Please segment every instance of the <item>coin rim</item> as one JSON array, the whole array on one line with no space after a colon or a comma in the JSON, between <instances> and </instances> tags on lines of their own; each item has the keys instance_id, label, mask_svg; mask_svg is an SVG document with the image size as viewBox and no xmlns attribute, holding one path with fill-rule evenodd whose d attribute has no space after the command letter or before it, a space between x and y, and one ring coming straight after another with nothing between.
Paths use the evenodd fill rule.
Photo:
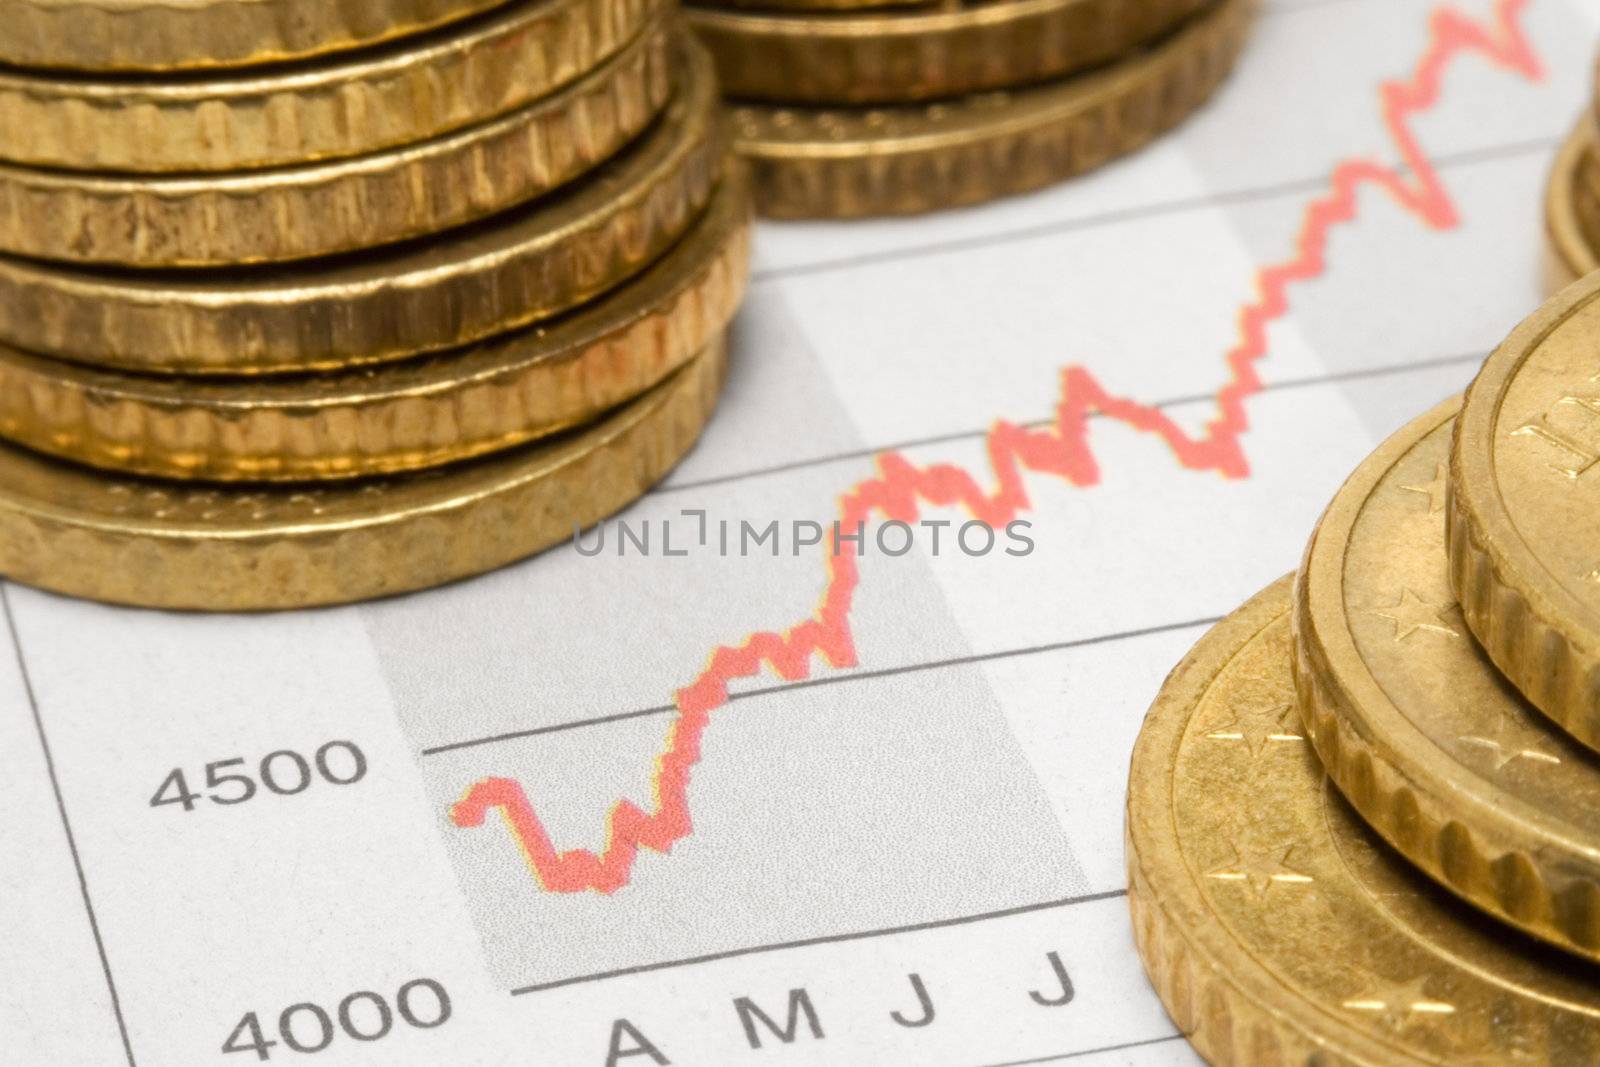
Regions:
<instances>
[{"instance_id":1,"label":"coin rim","mask_svg":"<svg viewBox=\"0 0 1600 1067\"><path fill-rule=\"evenodd\" d=\"M1534 705L1581 742L1600 752L1600 615L1561 585L1522 535L1501 492L1494 454L1495 430L1506 393L1520 369L1554 331L1600 297L1600 275L1593 275L1568 287L1527 319L1489 356L1468 390L1451 448L1451 490L1447 510L1452 580L1468 624L1492 660Z\"/></svg>"},{"instance_id":2,"label":"coin rim","mask_svg":"<svg viewBox=\"0 0 1600 1067\"><path fill-rule=\"evenodd\" d=\"M83 270L0 256L0 341L36 353L88 364L152 373L243 375L327 370L382 362L462 345L563 313L638 274L676 242L709 200L722 169L724 134L710 59L684 36L679 88L664 114L645 134L581 182L486 221L378 255L319 262L312 269L241 272L223 277L197 272L140 273ZM535 302L522 300L535 281L549 290L560 269L564 293ZM594 247L608 251L611 271L594 277ZM418 298L431 292L438 307L425 316ZM441 263L441 250L449 250L456 259Z\"/></svg>"},{"instance_id":3,"label":"coin rim","mask_svg":"<svg viewBox=\"0 0 1600 1067\"><path fill-rule=\"evenodd\" d=\"M256 66L315 58L365 48L448 25L492 9L502 0L383 0L392 10L375 33L347 19L348 5L327 0L302 0L294 12L278 11L255 0L212 0L179 4L148 0L110 4L104 0L0 0L0 26L11 31L0 36L0 48L15 66L62 72L151 73ZM298 27L302 44L293 44L276 29L290 25ZM96 40L117 42L115 53L85 43ZM19 42L24 33L34 38L34 45L25 49ZM429 18L418 11L421 5L438 12ZM126 20L138 20L130 29Z\"/></svg>"},{"instance_id":4,"label":"coin rim","mask_svg":"<svg viewBox=\"0 0 1600 1067\"><path fill-rule=\"evenodd\" d=\"M0 246L6 253L92 269L139 267L186 269L291 263L425 238L485 219L576 182L638 139L667 105L673 90L676 28L667 20L654 20L595 68L549 95L490 120L436 138L357 157L274 169L198 175L162 176L68 172L0 162ZM590 120L597 107L616 119L599 131ZM434 189L458 186L468 194L439 198ZM556 143L569 145L571 152L556 152Z\"/></svg>"},{"instance_id":5,"label":"coin rim","mask_svg":"<svg viewBox=\"0 0 1600 1067\"><path fill-rule=\"evenodd\" d=\"M659 18L662 0L517 0L422 38L395 42L375 54L360 52L308 68L237 72L202 79L118 80L62 76L11 68L0 69L0 137L7 163L40 168L150 174L264 169L365 155L440 137L517 110L572 84L623 49ZM424 108L391 106L416 100L419 81L429 86ZM2 135L26 129L26 140ZM225 137L210 136L220 125Z\"/></svg>"},{"instance_id":6,"label":"coin rim","mask_svg":"<svg viewBox=\"0 0 1600 1067\"><path fill-rule=\"evenodd\" d=\"M688 453L710 419L726 372L727 340L719 335L702 353L647 392L602 419L568 435L435 471L316 488L319 493L359 498L367 485L386 484L417 497L370 513L328 517L282 515L255 526L149 518L125 520L34 497L19 501L0 483L0 573L21 583L75 596L141 607L219 611L262 611L345 603L423 589L498 568L554 545L636 500ZM111 478L2 444L19 459L81 479L146 488L161 484L135 478ZM290 502L304 487L202 489L186 483L167 483L175 493L274 497ZM393 557L398 543L422 544L445 557L442 563ZM516 508L522 521L492 523L492 536L470 527L494 517L496 508Z\"/></svg>"},{"instance_id":7,"label":"coin rim","mask_svg":"<svg viewBox=\"0 0 1600 1067\"><path fill-rule=\"evenodd\" d=\"M1544 204L1545 227L1551 251L1561 274L1558 289L1600 268L1600 240L1589 238L1575 201L1577 185L1582 179L1586 163L1596 164L1595 154L1600 148L1590 121L1586 119L1579 123L1563 142L1552 164L1545 187Z\"/></svg>"},{"instance_id":8,"label":"coin rim","mask_svg":"<svg viewBox=\"0 0 1600 1067\"><path fill-rule=\"evenodd\" d=\"M1214 95L1234 67L1258 8L1257 0L1223 0L1159 42L1098 71L1001 95L1004 110L997 112L992 93L934 105L849 111L743 106L734 111L734 150L754 167L758 212L778 218L848 218L875 215L906 215L982 202L1044 187L1137 150L1196 111ZM941 126L905 135L803 140L765 138L750 132L755 123L775 124L784 113L834 117L864 126L889 114L924 122L927 115L938 115ZM1044 174L1028 174L1014 165L1017 145L1034 138L1077 143L1091 125L1117 126L1117 111L1148 95L1152 113L1131 133L1119 130ZM918 190L918 199L908 199L907 190Z\"/></svg>"},{"instance_id":9,"label":"coin rim","mask_svg":"<svg viewBox=\"0 0 1600 1067\"><path fill-rule=\"evenodd\" d=\"M941 0L719 0L714 6L721 9L771 15L809 15L826 13L859 14L933 8Z\"/></svg>"},{"instance_id":10,"label":"coin rim","mask_svg":"<svg viewBox=\"0 0 1600 1067\"><path fill-rule=\"evenodd\" d=\"M686 19L715 57L724 89L729 97L787 105L821 104L850 105L907 103L1020 86L1060 78L1115 60L1203 15L1212 0L1143 0L1132 18L1126 0L986 0L957 10L942 7L865 12L788 14L689 5L684 10ZM1101 26L1116 26L1118 32L1065 36L1053 30L1063 19L1097 17Z\"/></svg>"},{"instance_id":11,"label":"coin rim","mask_svg":"<svg viewBox=\"0 0 1600 1067\"><path fill-rule=\"evenodd\" d=\"M656 263L620 287L554 321L409 364L403 362L328 376L244 379L225 383L126 374L57 361L0 346L0 436L36 451L112 471L181 480L204 479L234 483L341 479L385 475L469 459L520 445L575 426L647 389L700 352L728 323L742 297L747 280L750 212L748 183L734 163L694 227ZM448 441L428 440L419 428L398 439L394 426L407 418L431 426L448 421L456 431ZM531 391L551 397L549 402L524 400Z\"/></svg>"},{"instance_id":12,"label":"coin rim","mask_svg":"<svg viewBox=\"0 0 1600 1067\"><path fill-rule=\"evenodd\" d=\"M1433 879L1482 910L1545 941L1600 961L1600 922L1591 921L1587 932L1571 913L1584 913L1584 904L1563 901L1571 893L1600 904L1600 843L1590 844L1557 814L1541 811L1452 760L1394 705L1358 650L1344 606L1343 578L1350 533L1380 480L1422 439L1455 416L1460 399L1452 396L1396 431L1349 476L1322 516L1306 548L1295 589L1293 625L1297 702L1307 733L1332 780L1375 831ZM1481 789L1463 791L1451 782L1469 776ZM1503 867L1512 874L1497 881L1495 872ZM1336 670L1335 662L1359 667Z\"/></svg>"},{"instance_id":13,"label":"coin rim","mask_svg":"<svg viewBox=\"0 0 1600 1067\"><path fill-rule=\"evenodd\" d=\"M1131 756L1125 822L1125 851L1129 875L1128 898L1136 945L1153 987L1182 1034L1209 1063L1250 1067L1265 1063L1313 1063L1328 1055L1335 1039L1340 1061L1377 1067L1397 1063L1397 1049L1284 988L1248 949L1227 933L1198 886L1173 820L1172 776L1180 746L1198 704L1232 663L1271 626L1291 615L1292 573L1273 582L1206 632L1167 677L1144 720ZM1239 1050L1277 1050L1272 1060L1226 1054ZM1425 1062L1409 1056L1403 1062Z\"/></svg>"}]
</instances>

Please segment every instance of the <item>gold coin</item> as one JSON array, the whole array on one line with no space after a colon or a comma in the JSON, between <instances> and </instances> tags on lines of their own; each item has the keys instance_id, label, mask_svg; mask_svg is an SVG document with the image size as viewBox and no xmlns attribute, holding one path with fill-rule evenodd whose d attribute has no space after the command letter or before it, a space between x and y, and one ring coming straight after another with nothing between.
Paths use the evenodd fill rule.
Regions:
<instances>
[{"instance_id":1,"label":"gold coin","mask_svg":"<svg viewBox=\"0 0 1600 1067\"><path fill-rule=\"evenodd\" d=\"M102 72L190 70L280 62L363 47L441 26L493 8L503 0L273 0L0 0L0 53L11 66Z\"/></svg>"},{"instance_id":2,"label":"gold coin","mask_svg":"<svg viewBox=\"0 0 1600 1067\"><path fill-rule=\"evenodd\" d=\"M301 259L351 251L439 232L515 206L573 180L613 155L645 129L671 96L671 65L681 56L664 24L657 24L581 80L552 95L492 121L433 140L356 158L273 170L178 176L103 175L0 164L0 247L11 253L59 261L147 267L223 266Z\"/></svg>"},{"instance_id":3,"label":"gold coin","mask_svg":"<svg viewBox=\"0 0 1600 1067\"><path fill-rule=\"evenodd\" d=\"M1373 836L1328 782L1294 719L1288 578L1262 592L1211 631L1171 674L1144 723L1132 759L1126 824L1130 906L1136 943L1157 991L1178 1027L1205 1059L1218 1067L1526 1064L1535 1067L1594 1063L1600 1055L1600 972L1516 935L1441 892Z\"/></svg>"},{"instance_id":4,"label":"gold coin","mask_svg":"<svg viewBox=\"0 0 1600 1067\"><path fill-rule=\"evenodd\" d=\"M1576 952L1600 959L1600 759L1557 731L1509 685L1472 638L1451 589L1445 535L1447 465L1457 401L1451 399L1391 436L1345 483L1324 515L1309 546L1295 595L1296 675L1302 719L1330 776L1378 833L1439 882L1506 922Z\"/></svg>"},{"instance_id":5,"label":"gold coin","mask_svg":"<svg viewBox=\"0 0 1600 1067\"><path fill-rule=\"evenodd\" d=\"M735 150L753 165L758 211L777 217L851 217L916 213L978 202L1034 189L1092 168L1139 147L1198 108L1226 77L1242 45L1256 0L1223 0L1164 41L1098 72L1011 93L991 93L933 105L863 110L806 110L744 106L734 111Z\"/></svg>"},{"instance_id":6,"label":"gold coin","mask_svg":"<svg viewBox=\"0 0 1600 1067\"><path fill-rule=\"evenodd\" d=\"M718 0L714 6L718 8L783 13L845 12L854 13L877 10L898 10L910 8L936 8L956 0Z\"/></svg>"},{"instance_id":7,"label":"gold coin","mask_svg":"<svg viewBox=\"0 0 1600 1067\"><path fill-rule=\"evenodd\" d=\"M1600 513L1600 427L1600 274L1572 286L1519 326L1487 360L1466 397L1451 458L1452 492L1448 520L1452 577L1467 622L1490 657L1527 698L1589 747L1600 750L1600 544L1593 535Z\"/></svg>"},{"instance_id":8,"label":"gold coin","mask_svg":"<svg viewBox=\"0 0 1600 1067\"><path fill-rule=\"evenodd\" d=\"M747 275L749 207L747 184L737 170L724 180L704 218L665 257L631 282L561 319L431 358L323 375L220 382L99 371L0 347L0 435L37 450L105 468L156 476L218 480L300 480L365 476L435 466L511 447L584 422L644 391L705 347L727 325L742 295Z\"/></svg>"},{"instance_id":9,"label":"gold coin","mask_svg":"<svg viewBox=\"0 0 1600 1067\"><path fill-rule=\"evenodd\" d=\"M492 220L418 245L291 270L142 273L80 271L0 256L0 342L64 359L133 370L230 374L321 370L390 360L476 341L560 313L613 288L650 264L679 238L707 203L722 167L723 145L715 83L703 53L691 51L684 86L645 137L576 185Z\"/></svg>"},{"instance_id":10,"label":"gold coin","mask_svg":"<svg viewBox=\"0 0 1600 1067\"><path fill-rule=\"evenodd\" d=\"M108 476L0 444L0 572L20 582L87 598L151 607L212 610L263 610L345 602L419 589L498 567L564 540L636 499L687 452L710 415L722 380L725 343L718 337L705 352L645 394L597 422L566 435L462 464L416 473L329 486L209 487Z\"/></svg>"},{"instance_id":11,"label":"gold coin","mask_svg":"<svg viewBox=\"0 0 1600 1067\"><path fill-rule=\"evenodd\" d=\"M1545 193L1545 218L1552 262L1547 264L1548 286L1553 290L1600 268L1600 163L1597 159L1596 139L1592 122L1586 119L1579 124L1560 149L1552 166Z\"/></svg>"},{"instance_id":12,"label":"gold coin","mask_svg":"<svg viewBox=\"0 0 1600 1067\"><path fill-rule=\"evenodd\" d=\"M280 166L365 154L433 138L511 112L576 80L632 41L662 8L661 0L519 0L504 9L438 33L312 67L159 80L72 78L0 69L0 156L13 163L82 171L159 172L210 172Z\"/></svg>"},{"instance_id":13,"label":"gold coin","mask_svg":"<svg viewBox=\"0 0 1600 1067\"><path fill-rule=\"evenodd\" d=\"M1212 0L1152 0L1132 5L1123 0L980 0L925 10L797 15L687 7L686 17L714 58L725 93L730 97L788 104L861 104L914 102L996 89L1008 89L1057 78L1116 58L1169 31Z\"/></svg>"}]
</instances>

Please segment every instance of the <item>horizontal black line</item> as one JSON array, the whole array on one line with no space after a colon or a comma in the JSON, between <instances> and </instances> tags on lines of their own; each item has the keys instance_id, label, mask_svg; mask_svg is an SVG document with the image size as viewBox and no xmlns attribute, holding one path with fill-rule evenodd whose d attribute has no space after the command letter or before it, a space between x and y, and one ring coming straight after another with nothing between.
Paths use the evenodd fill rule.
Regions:
<instances>
[{"instance_id":1,"label":"horizontal black line","mask_svg":"<svg viewBox=\"0 0 1600 1067\"><path fill-rule=\"evenodd\" d=\"M865 671L854 671L777 685L755 688L730 695L730 700L746 699L810 688L893 676L929 670L969 665L997 660L1083 647L1215 624L1221 617L1217 616L1037 645Z\"/></svg>"},{"instance_id":2,"label":"horizontal black line","mask_svg":"<svg viewBox=\"0 0 1600 1067\"><path fill-rule=\"evenodd\" d=\"M1125 888L1063 898L1055 900L953 918L899 926L747 947L699 956L641 965L524 986L511 990L511 995L517 996L613 978L717 961L780 950L848 942L896 934L934 930L1069 906L1118 898L1126 895Z\"/></svg>"},{"instance_id":3,"label":"horizontal black line","mask_svg":"<svg viewBox=\"0 0 1600 1067\"><path fill-rule=\"evenodd\" d=\"M1313 176L1113 210L1052 223L872 252L755 272L751 281L764 282L901 261L925 256L978 249L1216 207L1232 206L1327 188L1328 171ZM1554 149L1561 139L1542 137L1440 155L1431 160L1436 171ZM1404 174L1410 169L1396 160L1387 164Z\"/></svg>"},{"instance_id":4,"label":"horizontal black line","mask_svg":"<svg viewBox=\"0 0 1600 1067\"><path fill-rule=\"evenodd\" d=\"M431 756L501 742L561 732L586 726L605 724L676 712L676 705L666 704L591 718L558 723L545 726L511 731L434 746L420 750L420 756Z\"/></svg>"},{"instance_id":5,"label":"horizontal black line","mask_svg":"<svg viewBox=\"0 0 1600 1067\"><path fill-rule=\"evenodd\" d=\"M990 432L989 428L965 430L838 452L691 481L667 483L650 490L653 495L706 487L833 463L872 457L883 453L981 438ZM1264 383L1258 392L1268 393L1320 385L1397 375L1471 361L1482 362L1488 353L1479 351L1380 366ZM1163 409L1213 400L1217 394L1213 391L1168 398L1154 402L1151 406ZM1054 424L1054 417L1044 417L1020 423L1025 428L1037 428ZM1091 411L1091 417L1098 417L1100 413Z\"/></svg>"},{"instance_id":6,"label":"horizontal black line","mask_svg":"<svg viewBox=\"0 0 1600 1067\"><path fill-rule=\"evenodd\" d=\"M1180 623L1173 626L1105 635L1086 639L874 671L856 672L730 694L731 701L811 686L963 664L1140 636L1202 623ZM1365 380L1484 360L1486 354L1481 351L1279 381L1262 386L1264 391L1283 391L1345 381ZM676 712L676 705L664 704L595 717L484 736L422 749L419 755L428 756L494 743ZM807 464L821 464L924 445L980 436L988 431L966 432L887 445L870 450L838 454L780 468L765 469L728 477L749 477ZM1213 392L1173 398L1157 403L1159 407L1171 407L1213 398ZM1022 425L1036 427L1049 424L1052 420L1043 418Z\"/></svg>"},{"instance_id":7,"label":"horizontal black line","mask_svg":"<svg viewBox=\"0 0 1600 1067\"><path fill-rule=\"evenodd\" d=\"M1165 1043L1186 1038L1184 1034L1176 1033L1159 1037L1046 1056L986 1065L984 1067L1029 1067L1033 1065L1060 1062L1071 1059Z\"/></svg>"},{"instance_id":8,"label":"horizontal black line","mask_svg":"<svg viewBox=\"0 0 1600 1067\"><path fill-rule=\"evenodd\" d=\"M863 671L848 671L822 677L751 689L729 694L728 701L732 702L822 686L882 678L923 671L969 665L996 660L1084 647L1215 624L1222 617L1216 616L1043 644ZM463 740L422 749L419 755L429 756L495 743L657 715L676 713L676 705L667 704Z\"/></svg>"},{"instance_id":9,"label":"horizontal black line","mask_svg":"<svg viewBox=\"0 0 1600 1067\"><path fill-rule=\"evenodd\" d=\"M1332 372L1326 374L1284 379L1263 385L1263 392L1274 392L1334 383L1395 376L1467 363L1482 363L1490 353L1481 350L1430 357L1407 362ZM1215 394L1204 394L1197 399L1211 399Z\"/></svg>"}]
</instances>

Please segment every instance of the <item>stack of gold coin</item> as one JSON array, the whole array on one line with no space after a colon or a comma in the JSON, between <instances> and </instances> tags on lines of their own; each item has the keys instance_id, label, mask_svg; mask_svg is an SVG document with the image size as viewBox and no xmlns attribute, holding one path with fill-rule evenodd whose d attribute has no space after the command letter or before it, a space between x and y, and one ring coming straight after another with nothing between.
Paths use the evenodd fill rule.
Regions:
<instances>
[{"instance_id":1,"label":"stack of gold coin","mask_svg":"<svg viewBox=\"0 0 1600 1067\"><path fill-rule=\"evenodd\" d=\"M1600 64L1595 71L1596 90L1594 102L1586 109L1557 156L1546 185L1545 216L1551 251L1549 269L1552 288L1558 288L1600 267Z\"/></svg>"},{"instance_id":2,"label":"stack of gold coin","mask_svg":"<svg viewBox=\"0 0 1600 1067\"><path fill-rule=\"evenodd\" d=\"M345 601L414 589L492 568L553 544L632 501L689 449L721 390L725 327L744 291L749 223L748 182L727 151L713 67L666 0L275 0L185 0L0 0L0 315L0 455L0 573L54 590L130 604L203 609L263 609Z\"/></svg>"},{"instance_id":3,"label":"stack of gold coin","mask_svg":"<svg viewBox=\"0 0 1600 1067\"><path fill-rule=\"evenodd\" d=\"M1593 1064L1600 1061L1600 546L1600 372L1600 273L1562 291L1491 355L1467 393L1429 411L1391 437L1351 475L1320 520L1296 577L1280 580L1211 631L1173 673L1150 712L1132 758L1126 845L1136 942L1161 999L1194 1047L1213 1064Z\"/></svg>"},{"instance_id":4,"label":"stack of gold coin","mask_svg":"<svg viewBox=\"0 0 1600 1067\"><path fill-rule=\"evenodd\" d=\"M851 217L915 213L968 204L1039 188L1133 150L1186 117L1206 100L1230 71L1250 24L1256 0L693 0L687 17L714 57L734 111L735 148L753 167L758 210L777 217Z\"/></svg>"}]
</instances>

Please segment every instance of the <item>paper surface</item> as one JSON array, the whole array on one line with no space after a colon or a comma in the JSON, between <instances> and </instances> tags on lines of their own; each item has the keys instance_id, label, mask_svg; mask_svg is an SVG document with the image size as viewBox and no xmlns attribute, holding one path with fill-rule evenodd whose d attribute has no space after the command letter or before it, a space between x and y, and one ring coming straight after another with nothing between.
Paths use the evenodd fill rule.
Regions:
<instances>
[{"instance_id":1,"label":"paper surface","mask_svg":"<svg viewBox=\"0 0 1600 1067\"><path fill-rule=\"evenodd\" d=\"M581 555L570 545L480 579L379 604L259 617L209 617L120 610L5 586L9 638L0 647L0 1062L32 1065L379 1064L925 1064L956 1067L1071 1061L1100 1066L1196 1063L1148 986L1130 940L1121 837L1127 756L1163 676L1212 621L1294 565L1318 513L1344 476L1390 430L1466 383L1485 354L1542 299L1541 197L1548 160L1586 102L1600 6L1568 0L1431 3L1395 0L1269 0L1238 72L1204 113L1136 157L1041 194L925 220L762 227L728 387L715 420L690 458L622 518L653 531L652 553ZM913 488L927 470L994 516L1027 520L1028 554L970 553L951 543L970 511L889 492L902 520L951 522L936 553L923 526L906 555L880 553L875 510L853 578L790 535L852 513L851 492ZM811 620L782 666L742 677L713 651ZM1438 97L1395 107L1379 87L1422 70ZM739 522L780 525L779 552L737 553ZM1035 434L1034 471L1010 461L1002 422ZM1111 415L1054 421L1098 387ZM481 826L459 826L451 807L466 797L487 805ZM1386 189L1366 179L1414 147L1418 153ZM1317 208L1356 178L1353 216ZM1281 287L1287 311L1249 311ZM1483 32L1475 38L1436 11L1456 11ZM722 519L736 530L727 556L716 542ZM1511 60L1525 42L1539 75Z\"/></svg>"}]
</instances>

